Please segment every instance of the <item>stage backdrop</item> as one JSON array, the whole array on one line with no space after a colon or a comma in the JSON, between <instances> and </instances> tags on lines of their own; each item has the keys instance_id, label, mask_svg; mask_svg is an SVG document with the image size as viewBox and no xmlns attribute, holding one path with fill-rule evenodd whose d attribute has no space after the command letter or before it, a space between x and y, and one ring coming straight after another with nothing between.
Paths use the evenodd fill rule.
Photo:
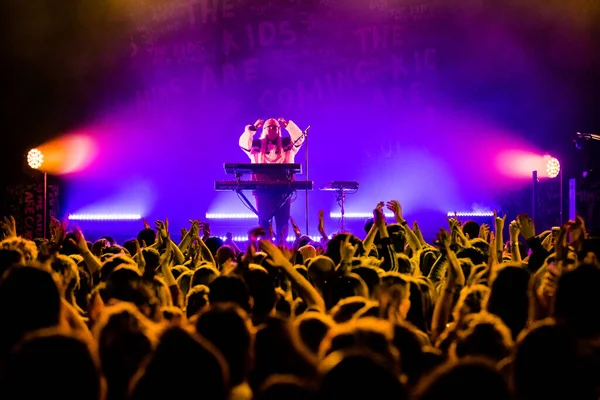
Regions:
<instances>
[{"instance_id":1,"label":"stage backdrop","mask_svg":"<svg viewBox=\"0 0 600 400\"><path fill-rule=\"evenodd\" d=\"M14 216L18 234L23 237L29 239L40 238L44 238L44 188L43 184L22 184L7 187L4 196L5 207L8 211L8 215ZM49 239L50 233L48 229L50 218L59 216L59 188L55 185L48 185L46 193L47 199L46 209L47 217L46 221L47 225L46 234Z\"/></svg>"},{"instance_id":2,"label":"stage backdrop","mask_svg":"<svg viewBox=\"0 0 600 400\"><path fill-rule=\"evenodd\" d=\"M361 189L347 199L346 212L369 212L379 200L399 199L409 217L421 219L432 234L446 212L501 207L496 200L501 193L528 182L527 173L522 181L515 180L497 160L500 154L516 150L541 154L567 134L581 100L573 83L589 49L577 21L560 17L569 11L559 1L531 2L503 1L295 0L119 0L108 12L114 22L105 33L113 42L111 57L121 68L96 111L96 118L80 128L101 144L90 168L70 176L66 212L135 212L153 219L169 216L176 227L185 224L189 218L202 218L206 212L248 212L233 193L214 193L213 181L227 178L221 165L226 162L249 162L237 144L244 127L260 118L281 117L293 120L302 128L311 126L309 139L295 160L304 164L308 149L309 177L318 187L332 180L359 180ZM339 211L332 193L314 192L310 195L310 213ZM298 193L292 215L304 226L304 195ZM433 212L436 221L425 220Z\"/></svg>"}]
</instances>

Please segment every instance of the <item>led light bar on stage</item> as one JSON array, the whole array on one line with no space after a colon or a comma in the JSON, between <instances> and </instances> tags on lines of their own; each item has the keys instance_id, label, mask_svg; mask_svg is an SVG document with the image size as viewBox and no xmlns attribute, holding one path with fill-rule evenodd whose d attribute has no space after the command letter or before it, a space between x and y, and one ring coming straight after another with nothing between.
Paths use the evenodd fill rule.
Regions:
<instances>
[{"instance_id":1,"label":"led light bar on stage","mask_svg":"<svg viewBox=\"0 0 600 400\"><path fill-rule=\"evenodd\" d=\"M67 219L74 221L129 221L140 220L142 217L138 214L69 214Z\"/></svg>"},{"instance_id":2,"label":"led light bar on stage","mask_svg":"<svg viewBox=\"0 0 600 400\"><path fill-rule=\"evenodd\" d=\"M206 219L219 220L225 220L246 219L256 219L258 218L255 214L251 213L206 213L205 216Z\"/></svg>"},{"instance_id":3,"label":"led light bar on stage","mask_svg":"<svg viewBox=\"0 0 600 400\"><path fill-rule=\"evenodd\" d=\"M354 219L371 218L373 217L373 213L363 212L362 213L356 212L351 212L349 213L344 213L344 218L349 219ZM340 212L330 212L329 216L331 217L329 218L341 218L342 216ZM394 218L393 214L386 214L384 215L388 218Z\"/></svg>"},{"instance_id":4,"label":"led light bar on stage","mask_svg":"<svg viewBox=\"0 0 600 400\"><path fill-rule=\"evenodd\" d=\"M459 217L492 217L494 216L493 212L456 212L456 216ZM447 215L449 217L453 217L455 216L455 212L453 210L452 212L448 212Z\"/></svg>"},{"instance_id":5,"label":"led light bar on stage","mask_svg":"<svg viewBox=\"0 0 600 400\"><path fill-rule=\"evenodd\" d=\"M234 242L244 242L248 241L248 236L246 235L236 235L232 237L232 238ZM310 236L311 240L318 242L322 238L319 236ZM288 242L293 242L297 239L293 236L288 236L287 241ZM226 236L220 236L220 239L224 241L226 240Z\"/></svg>"}]
</instances>

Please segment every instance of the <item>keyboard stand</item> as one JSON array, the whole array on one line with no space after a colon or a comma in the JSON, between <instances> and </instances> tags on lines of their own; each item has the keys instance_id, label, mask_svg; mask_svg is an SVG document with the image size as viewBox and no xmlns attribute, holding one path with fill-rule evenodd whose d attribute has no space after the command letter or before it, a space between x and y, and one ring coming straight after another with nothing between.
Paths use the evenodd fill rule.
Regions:
<instances>
[{"instance_id":1,"label":"keyboard stand","mask_svg":"<svg viewBox=\"0 0 600 400\"><path fill-rule=\"evenodd\" d=\"M242 200L242 201L254 214L258 216L258 212L255 207L252 203L247 197L241 189L234 190Z\"/></svg>"},{"instance_id":2,"label":"keyboard stand","mask_svg":"<svg viewBox=\"0 0 600 400\"><path fill-rule=\"evenodd\" d=\"M238 189L234 191L239 195L239 196L244 204L258 217L259 215L258 211L253 204L244 193L242 189ZM295 190L290 190L285 194L285 198L281 202L271 213L268 219L270 222L277 212L292 196Z\"/></svg>"},{"instance_id":3,"label":"keyboard stand","mask_svg":"<svg viewBox=\"0 0 600 400\"><path fill-rule=\"evenodd\" d=\"M341 232L345 232L345 203L346 195L345 191L342 189L337 191L336 192L336 199L341 210Z\"/></svg>"},{"instance_id":4,"label":"keyboard stand","mask_svg":"<svg viewBox=\"0 0 600 400\"><path fill-rule=\"evenodd\" d=\"M279 211L280 207L281 209L285 203L290 199L294 192L295 191L291 190L286 193L285 197L279 205L274 209L269 218L269 222L270 221L274 218L275 214Z\"/></svg>"},{"instance_id":5,"label":"keyboard stand","mask_svg":"<svg viewBox=\"0 0 600 400\"><path fill-rule=\"evenodd\" d=\"M348 194L352 194L357 192L358 188L358 182L342 181L334 181L321 188L321 190L326 191L331 191L335 192L336 197L336 201L341 210L341 232L345 232L345 201Z\"/></svg>"}]
</instances>

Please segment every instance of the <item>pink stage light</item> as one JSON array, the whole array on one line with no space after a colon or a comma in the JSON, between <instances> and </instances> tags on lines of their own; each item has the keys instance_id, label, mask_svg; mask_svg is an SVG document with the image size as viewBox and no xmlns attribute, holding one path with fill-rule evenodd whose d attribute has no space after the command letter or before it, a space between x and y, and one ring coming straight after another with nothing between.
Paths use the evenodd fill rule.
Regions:
<instances>
[{"instance_id":1,"label":"pink stage light","mask_svg":"<svg viewBox=\"0 0 600 400\"><path fill-rule=\"evenodd\" d=\"M533 171L538 171L539 178L553 178L557 176L560 170L560 164L557 159L546 154L538 154L527 151L513 150L498 153L495 161L499 172L504 175L514 178L530 179Z\"/></svg>"},{"instance_id":2,"label":"pink stage light","mask_svg":"<svg viewBox=\"0 0 600 400\"><path fill-rule=\"evenodd\" d=\"M95 158L97 151L97 147L95 141L89 136L85 134L68 134L55 139L41 145L36 148L44 155L43 163L39 169L53 175L64 175L80 171L86 168Z\"/></svg>"},{"instance_id":3,"label":"pink stage light","mask_svg":"<svg viewBox=\"0 0 600 400\"><path fill-rule=\"evenodd\" d=\"M547 157L546 168L546 172L548 177L550 178L554 178L558 176L560 172L560 163L557 159L553 157L549 157L548 159Z\"/></svg>"}]
</instances>

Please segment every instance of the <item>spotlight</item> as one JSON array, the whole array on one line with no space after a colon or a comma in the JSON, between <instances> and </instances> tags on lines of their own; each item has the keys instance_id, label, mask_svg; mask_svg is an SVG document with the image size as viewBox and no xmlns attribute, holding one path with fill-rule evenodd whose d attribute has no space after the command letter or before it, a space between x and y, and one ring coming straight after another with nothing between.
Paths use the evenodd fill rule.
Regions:
<instances>
[{"instance_id":1,"label":"spotlight","mask_svg":"<svg viewBox=\"0 0 600 400\"><path fill-rule=\"evenodd\" d=\"M554 178L558 176L560 172L560 165L559 161L555 158L554 157L550 157L547 162L546 164L546 168L547 176L550 178Z\"/></svg>"},{"instance_id":2,"label":"spotlight","mask_svg":"<svg viewBox=\"0 0 600 400\"><path fill-rule=\"evenodd\" d=\"M34 148L34 149L30 150L27 155L27 161L29 166L34 169L39 169L42 165L44 160L44 156L40 150Z\"/></svg>"}]
</instances>

